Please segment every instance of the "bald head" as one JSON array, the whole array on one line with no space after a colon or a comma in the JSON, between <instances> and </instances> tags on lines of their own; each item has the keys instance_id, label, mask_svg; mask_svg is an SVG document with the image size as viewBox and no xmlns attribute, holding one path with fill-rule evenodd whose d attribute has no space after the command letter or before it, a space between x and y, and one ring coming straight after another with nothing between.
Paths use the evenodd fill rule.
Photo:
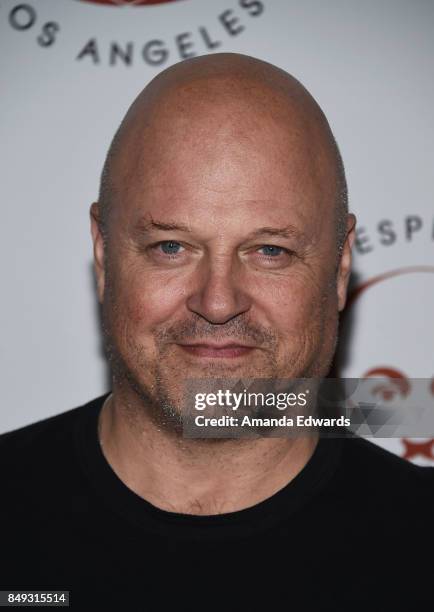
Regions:
<instances>
[{"instance_id":1,"label":"bald head","mask_svg":"<svg viewBox=\"0 0 434 612\"><path fill-rule=\"evenodd\" d=\"M337 340L338 312L344 307L350 270L355 218L346 214L346 188L341 159L329 126L317 103L297 80L282 70L259 60L236 54L216 54L185 61L169 68L153 79L132 104L112 142L103 172L99 205L91 206L91 229L94 242L95 267L108 356L123 394L140 397L144 407L155 406L155 413L176 421L182 413L182 384L188 378L243 376L247 378L297 378L322 376L328 371ZM210 341L240 344L242 351L229 354L208 346Z\"/></svg>"},{"instance_id":2,"label":"bald head","mask_svg":"<svg viewBox=\"0 0 434 612\"><path fill-rule=\"evenodd\" d=\"M279 145L282 157L297 159L299 173L313 177L325 194L333 191L326 208L336 219L337 244L340 251L345 235L345 226L348 209L346 180L342 160L335 140L322 110L306 89L291 75L273 65L252 57L231 53L223 53L197 57L174 65L157 75L140 93L129 109L113 139L106 158L100 184L99 209L102 232L107 237L110 210L120 205L135 178L143 175L143 167L152 168L155 163L155 156L160 156L169 164L171 160L170 149L189 140L193 149L197 146L212 148L216 138L235 139L241 142L249 140L253 148L273 147L278 139L283 140Z\"/></svg>"}]
</instances>

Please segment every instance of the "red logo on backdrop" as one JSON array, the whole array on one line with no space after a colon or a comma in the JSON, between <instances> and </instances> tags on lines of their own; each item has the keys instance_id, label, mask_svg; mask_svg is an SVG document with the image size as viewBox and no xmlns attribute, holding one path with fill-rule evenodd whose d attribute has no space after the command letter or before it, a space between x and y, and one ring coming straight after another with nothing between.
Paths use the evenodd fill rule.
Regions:
<instances>
[{"instance_id":1,"label":"red logo on backdrop","mask_svg":"<svg viewBox=\"0 0 434 612\"><path fill-rule=\"evenodd\" d=\"M411 386L409 378L403 372L396 368L389 365L382 365L371 368L362 374L361 378L380 377L389 380L389 385L377 387L376 393L381 395L383 401L393 400L396 395L408 396L411 390ZM347 316L350 309L360 296L364 292L371 287L388 279L398 276L414 273L434 273L434 266L413 266L389 271L372 278L358 286L349 294L345 311L343 313L343 320ZM412 440L408 438L401 438L403 449L402 456L407 459L411 459L421 457L434 461L434 438L426 440L422 442ZM434 375L428 384L430 393L434 396ZM338 366L334 374L338 378L340 374Z\"/></svg>"},{"instance_id":2,"label":"red logo on backdrop","mask_svg":"<svg viewBox=\"0 0 434 612\"><path fill-rule=\"evenodd\" d=\"M178 0L79 0L83 2L88 2L92 3L110 5L119 5L117 6L126 5L151 5L160 4L177 1Z\"/></svg>"}]
</instances>

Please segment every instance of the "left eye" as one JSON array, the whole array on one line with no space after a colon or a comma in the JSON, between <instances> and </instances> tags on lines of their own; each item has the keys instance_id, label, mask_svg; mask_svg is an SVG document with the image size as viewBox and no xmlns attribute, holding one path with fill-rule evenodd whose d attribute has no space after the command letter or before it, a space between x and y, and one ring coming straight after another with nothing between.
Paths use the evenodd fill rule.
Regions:
<instances>
[{"instance_id":1,"label":"left eye","mask_svg":"<svg viewBox=\"0 0 434 612\"><path fill-rule=\"evenodd\" d=\"M260 251L264 251L262 253L268 257L276 257L288 251L285 248L271 245L266 245L262 247L261 247Z\"/></svg>"},{"instance_id":2,"label":"left eye","mask_svg":"<svg viewBox=\"0 0 434 612\"><path fill-rule=\"evenodd\" d=\"M180 249L184 248L177 242L173 241L164 241L158 244L158 246L164 254L169 255L175 255L179 253Z\"/></svg>"}]
</instances>

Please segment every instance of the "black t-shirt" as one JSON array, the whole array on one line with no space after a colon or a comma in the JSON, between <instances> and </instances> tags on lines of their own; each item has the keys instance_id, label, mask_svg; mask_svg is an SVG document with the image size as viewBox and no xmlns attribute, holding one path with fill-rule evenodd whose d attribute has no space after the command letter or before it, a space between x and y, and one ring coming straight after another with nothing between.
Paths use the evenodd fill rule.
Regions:
<instances>
[{"instance_id":1,"label":"black t-shirt","mask_svg":"<svg viewBox=\"0 0 434 612\"><path fill-rule=\"evenodd\" d=\"M1 494L1 533L0 590L69 590L72 610L115 610L133 612L141 610L310 610L385 610L414 609L420 604L431 610L434 605L434 535L434 469L416 466L361 438L321 438L309 462L293 481L268 499L244 510L213 516L184 515L158 509L128 489L112 470L100 448L97 435L98 415L107 394L78 408L0 436Z\"/></svg>"}]
</instances>

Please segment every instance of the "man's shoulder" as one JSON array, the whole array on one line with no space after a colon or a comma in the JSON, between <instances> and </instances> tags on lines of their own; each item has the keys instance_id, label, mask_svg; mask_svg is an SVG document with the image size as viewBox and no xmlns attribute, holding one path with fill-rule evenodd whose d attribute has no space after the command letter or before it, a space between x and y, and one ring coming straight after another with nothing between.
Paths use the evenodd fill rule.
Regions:
<instances>
[{"instance_id":1,"label":"man's shoulder","mask_svg":"<svg viewBox=\"0 0 434 612\"><path fill-rule=\"evenodd\" d=\"M397 505L410 505L416 501L427 504L434 509L434 467L426 467L415 464L387 450L376 443L367 439L356 436L346 438L343 442L343 452L340 471L342 479L350 491L356 491L366 499L371 498L374 504L381 504L381 500L387 501L388 504L394 500Z\"/></svg>"},{"instance_id":2,"label":"man's shoulder","mask_svg":"<svg viewBox=\"0 0 434 612\"><path fill-rule=\"evenodd\" d=\"M17 466L23 463L28 465L32 462L38 462L42 460L55 461L57 457L53 454L61 453L62 449L67 450L70 446L74 427L79 418L85 413L96 412L107 395L103 395L93 399L86 403L63 412L7 432L0 435L0 464L4 467L13 464Z\"/></svg>"},{"instance_id":3,"label":"man's shoulder","mask_svg":"<svg viewBox=\"0 0 434 612\"><path fill-rule=\"evenodd\" d=\"M404 474L430 474L434 473L434 468L417 465L385 448L373 440L356 435L344 438L344 452L347 457L365 470L371 467L376 467L377 469L384 470L390 474L398 474L402 476Z\"/></svg>"},{"instance_id":4,"label":"man's shoulder","mask_svg":"<svg viewBox=\"0 0 434 612\"><path fill-rule=\"evenodd\" d=\"M2 503L0 507L0 516L3 524L17 525L16 520L22 520L22 525L45 524L50 521L56 521L58 516L69 512L75 500L79 500L85 481L80 462L78 439L81 426L85 426L88 418L97 417L99 407L104 399L104 395L82 405L0 435L0 485L2 492Z\"/></svg>"}]
</instances>

